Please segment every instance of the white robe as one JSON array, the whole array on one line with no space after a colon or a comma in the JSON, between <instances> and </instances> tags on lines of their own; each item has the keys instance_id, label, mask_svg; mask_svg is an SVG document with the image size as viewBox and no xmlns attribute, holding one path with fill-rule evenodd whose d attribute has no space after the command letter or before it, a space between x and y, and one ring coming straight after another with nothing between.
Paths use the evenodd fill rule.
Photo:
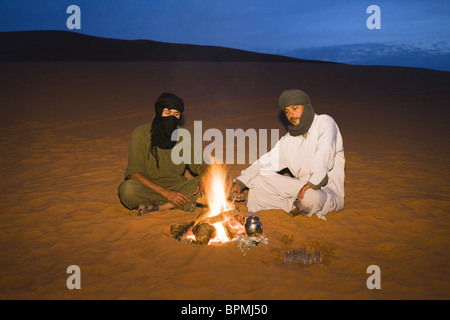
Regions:
<instances>
[{"instance_id":1,"label":"white robe","mask_svg":"<svg viewBox=\"0 0 450 320\"><path fill-rule=\"evenodd\" d=\"M314 185L318 185L328 174L328 183L321 188L321 202L319 207L308 216L316 215L325 220L324 216L327 212L342 210L344 202L345 159L344 155L343 140L338 127L333 118L327 115L315 115L313 122L307 134L294 137L288 133L279 140L272 150L262 156L236 178L249 188L248 205L249 212L255 213L261 210L274 209L281 209L290 213L294 208L294 202L297 198L300 190L308 181ZM276 172L287 167L295 178L280 175ZM305 193L305 198L308 193L312 196L315 190L309 189Z\"/></svg>"}]
</instances>

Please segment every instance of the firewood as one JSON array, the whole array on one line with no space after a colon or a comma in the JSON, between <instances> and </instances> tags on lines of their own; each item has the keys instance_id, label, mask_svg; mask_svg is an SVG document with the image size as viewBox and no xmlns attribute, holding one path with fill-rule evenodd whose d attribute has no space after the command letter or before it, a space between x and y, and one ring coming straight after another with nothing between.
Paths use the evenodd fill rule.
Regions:
<instances>
[{"instance_id":1,"label":"firewood","mask_svg":"<svg viewBox=\"0 0 450 320\"><path fill-rule=\"evenodd\" d=\"M170 230L171 236L176 239L179 240L180 240L183 235L193 226L194 222L194 221L190 222L184 222L178 223L171 225Z\"/></svg>"},{"instance_id":2,"label":"firewood","mask_svg":"<svg viewBox=\"0 0 450 320\"><path fill-rule=\"evenodd\" d=\"M208 244L209 240L213 237L214 237L216 232L214 227L211 225L207 223L199 223L192 228L192 231L196 238L196 242L200 244Z\"/></svg>"},{"instance_id":3,"label":"firewood","mask_svg":"<svg viewBox=\"0 0 450 320\"><path fill-rule=\"evenodd\" d=\"M234 238L235 234L234 229L230 227L228 223L223 223L223 225L225 229L226 230L228 235L230 239Z\"/></svg>"},{"instance_id":4,"label":"firewood","mask_svg":"<svg viewBox=\"0 0 450 320\"><path fill-rule=\"evenodd\" d=\"M227 222L222 223L223 226L226 231L229 238L232 239L235 237L235 231L229 226Z\"/></svg>"},{"instance_id":5,"label":"firewood","mask_svg":"<svg viewBox=\"0 0 450 320\"><path fill-rule=\"evenodd\" d=\"M196 224L201 223L213 224L219 222L235 217L239 215L239 210L236 208L229 211L223 212L215 216L211 217L206 217L196 221Z\"/></svg>"}]
</instances>

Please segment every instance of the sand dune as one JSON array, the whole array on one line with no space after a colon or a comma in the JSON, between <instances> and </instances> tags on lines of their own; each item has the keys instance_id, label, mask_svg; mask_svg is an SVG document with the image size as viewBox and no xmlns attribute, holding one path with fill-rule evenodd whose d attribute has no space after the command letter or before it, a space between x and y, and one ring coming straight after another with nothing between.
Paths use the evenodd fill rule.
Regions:
<instances>
[{"instance_id":1,"label":"sand dune","mask_svg":"<svg viewBox=\"0 0 450 320\"><path fill-rule=\"evenodd\" d=\"M315 64L237 62L1 62L0 67L1 96L0 161L2 197L0 204L0 299L450 299L449 247L450 242L449 133L449 73L414 69ZM182 96L186 104L185 127L192 129L194 120L203 120L203 128L264 128L285 131L277 104L278 94L286 88L300 88L310 93L316 112L329 114L337 121L343 136L347 162L345 210L327 214L327 222L316 218L292 217L278 209L259 213L269 243L243 252L233 243L218 247L194 245L179 242L170 237L169 228L172 223L191 220L196 216L175 209L138 217L121 205L117 196L117 187L123 178L130 135L133 127L151 120L154 101L161 92L170 91ZM283 263L284 252L304 246L319 248L323 251L323 263L310 265ZM68 290L66 269L70 264L81 267L81 290ZM381 270L381 289L369 290L366 285L368 265L378 265ZM228 168L230 180L247 165L233 165ZM241 212L246 214L245 204L238 204Z\"/></svg>"}]
</instances>

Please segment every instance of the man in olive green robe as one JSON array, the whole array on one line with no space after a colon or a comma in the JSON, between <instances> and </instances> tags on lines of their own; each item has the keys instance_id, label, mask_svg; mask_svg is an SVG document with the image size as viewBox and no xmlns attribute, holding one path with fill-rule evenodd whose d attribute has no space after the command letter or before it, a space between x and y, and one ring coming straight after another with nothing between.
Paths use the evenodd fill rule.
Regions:
<instances>
[{"instance_id":1,"label":"man in olive green robe","mask_svg":"<svg viewBox=\"0 0 450 320\"><path fill-rule=\"evenodd\" d=\"M175 164L172 160L172 149L178 142L172 140L172 134L176 129L184 108L183 100L171 93L163 93L155 103L155 116L152 122L138 126L133 130L129 146L128 163L125 173L125 180L119 185L118 192L122 204L130 210L137 209L139 214L148 212L175 208L187 211L195 208L195 202L202 192L200 176L205 168L204 164L187 164L183 163ZM187 165L195 177L191 178L184 176Z\"/></svg>"}]
</instances>

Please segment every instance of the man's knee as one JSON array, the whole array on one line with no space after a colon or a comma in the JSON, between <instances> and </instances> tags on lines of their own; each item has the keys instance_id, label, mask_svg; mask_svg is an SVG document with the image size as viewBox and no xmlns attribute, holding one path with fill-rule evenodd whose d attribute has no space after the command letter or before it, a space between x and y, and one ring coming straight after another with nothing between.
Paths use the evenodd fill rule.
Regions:
<instances>
[{"instance_id":1,"label":"man's knee","mask_svg":"<svg viewBox=\"0 0 450 320\"><path fill-rule=\"evenodd\" d=\"M123 205L129 209L133 209L137 206L136 201L132 200L136 197L136 182L130 179L124 181L119 185L118 190L118 195Z\"/></svg>"},{"instance_id":2,"label":"man's knee","mask_svg":"<svg viewBox=\"0 0 450 320\"><path fill-rule=\"evenodd\" d=\"M295 205L300 212L306 215L311 216L321 210L326 202L327 196L326 192L322 190L317 190L309 189L305 191L303 200L296 201Z\"/></svg>"},{"instance_id":3,"label":"man's knee","mask_svg":"<svg viewBox=\"0 0 450 320\"><path fill-rule=\"evenodd\" d=\"M307 202L314 204L319 204L323 206L324 202L325 203L327 196L326 192L322 190L317 190L309 189L305 192L304 196L304 200Z\"/></svg>"}]
</instances>

